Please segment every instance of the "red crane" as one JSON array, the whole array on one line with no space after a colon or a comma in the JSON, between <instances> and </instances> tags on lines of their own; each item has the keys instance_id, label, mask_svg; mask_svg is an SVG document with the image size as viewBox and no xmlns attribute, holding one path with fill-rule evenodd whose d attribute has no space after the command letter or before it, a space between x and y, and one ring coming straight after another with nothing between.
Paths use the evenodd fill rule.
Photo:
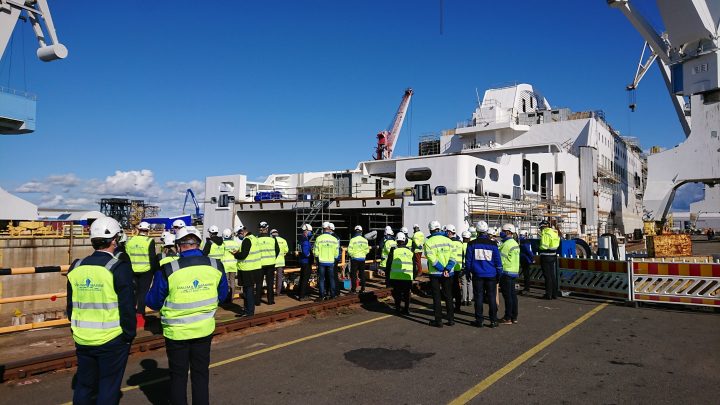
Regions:
<instances>
[{"instance_id":1,"label":"red crane","mask_svg":"<svg viewBox=\"0 0 720 405\"><path fill-rule=\"evenodd\" d=\"M389 128L389 130L382 131L377 134L377 142L376 153L374 157L375 160L383 160L392 158L392 154L405 118L410 101L413 94L413 89L408 87L405 91L401 102L394 119Z\"/></svg>"}]
</instances>

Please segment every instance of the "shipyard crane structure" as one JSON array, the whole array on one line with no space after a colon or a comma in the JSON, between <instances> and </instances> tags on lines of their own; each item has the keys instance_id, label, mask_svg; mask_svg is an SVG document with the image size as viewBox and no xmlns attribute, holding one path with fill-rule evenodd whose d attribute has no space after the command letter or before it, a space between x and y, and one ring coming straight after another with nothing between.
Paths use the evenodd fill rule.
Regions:
<instances>
[{"instance_id":1,"label":"shipyard crane structure","mask_svg":"<svg viewBox=\"0 0 720 405\"><path fill-rule=\"evenodd\" d=\"M190 197L192 202L195 207L195 214L191 216L193 224L203 223L203 214L200 210L199 205L193 192L189 187L186 191L185 196L182 212L183 216L185 214L185 210L188 202L188 197Z\"/></svg>"},{"instance_id":2,"label":"shipyard crane structure","mask_svg":"<svg viewBox=\"0 0 720 405\"><path fill-rule=\"evenodd\" d=\"M39 46L36 52L38 59L47 62L65 58L68 54L67 48L59 41L48 5L47 0L0 0L0 57L4 54L18 20L30 21ZM0 135L12 135L32 133L35 129L36 101L35 96L24 92L0 87Z\"/></svg>"},{"instance_id":3,"label":"shipyard crane structure","mask_svg":"<svg viewBox=\"0 0 720 405\"><path fill-rule=\"evenodd\" d=\"M413 88L407 88L404 93L400 105L388 130L382 131L377 134L377 142L376 153L374 157L375 160L382 160L391 159L401 129L406 116L408 107L413 94Z\"/></svg>"},{"instance_id":4,"label":"shipyard crane structure","mask_svg":"<svg viewBox=\"0 0 720 405\"><path fill-rule=\"evenodd\" d=\"M647 43L661 72L686 139L676 147L649 156L647 184L643 200L647 218L660 224L664 223L677 189L685 183L703 183L707 186L715 186L720 183L720 45L719 37L720 0L656 0L666 31L659 34L643 15L637 11L630 0L607 0L608 4L622 12ZM642 65L636 75L635 87L642 71Z\"/></svg>"}]
</instances>

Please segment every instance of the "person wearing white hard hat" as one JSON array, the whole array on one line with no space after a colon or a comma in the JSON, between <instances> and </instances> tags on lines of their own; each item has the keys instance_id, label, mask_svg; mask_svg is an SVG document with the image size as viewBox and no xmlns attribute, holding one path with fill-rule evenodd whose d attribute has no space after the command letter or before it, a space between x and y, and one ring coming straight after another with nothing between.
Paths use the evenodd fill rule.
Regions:
<instances>
[{"instance_id":1,"label":"person wearing white hard hat","mask_svg":"<svg viewBox=\"0 0 720 405\"><path fill-rule=\"evenodd\" d=\"M558 299L557 266L557 250L560 245L560 237L557 231L550 227L550 223L546 220L539 222L540 234L540 241L539 248L540 262L545 282L545 292L544 299L549 300Z\"/></svg>"},{"instance_id":2,"label":"person wearing white hard hat","mask_svg":"<svg viewBox=\"0 0 720 405\"><path fill-rule=\"evenodd\" d=\"M475 225L479 236L468 244L465 257L466 271L472 278L475 307L475 320L471 322L471 326L482 327L484 323L483 312L484 298L488 297L490 328L498 327L497 310L497 282L503 270L500 254L497 244L491 240L488 234L489 228L485 221L480 221Z\"/></svg>"},{"instance_id":3,"label":"person wearing white hard hat","mask_svg":"<svg viewBox=\"0 0 720 405\"><path fill-rule=\"evenodd\" d=\"M280 252L278 241L270 236L269 229L269 225L266 221L261 221L258 226L259 233L257 239L259 246L261 258L261 266L266 286L267 300L268 305L274 305L275 266L277 257ZM256 303L257 306L261 305L261 299L263 292L261 283L260 289L255 296L259 298Z\"/></svg>"},{"instance_id":4,"label":"person wearing white hard hat","mask_svg":"<svg viewBox=\"0 0 720 405\"><path fill-rule=\"evenodd\" d=\"M241 226L238 233L242 238L240 250L233 255L238 260L237 265L238 272L237 275L243 288L243 295L244 311L236 316L254 316L256 303L260 301L260 295L258 295L262 288L262 283L263 275L261 263L261 254L257 238L246 227Z\"/></svg>"},{"instance_id":5,"label":"person wearing white hard hat","mask_svg":"<svg viewBox=\"0 0 720 405\"><path fill-rule=\"evenodd\" d=\"M145 297L152 281L154 272L160 268L156 253L155 240L149 236L150 224L144 221L137 225L138 234L130 238L126 244L126 252L130 258L135 279L136 297L137 324L138 328L143 328L145 324Z\"/></svg>"},{"instance_id":6,"label":"person wearing white hard hat","mask_svg":"<svg viewBox=\"0 0 720 405\"><path fill-rule=\"evenodd\" d=\"M223 242L222 245L224 249L222 260L229 287L229 299L225 302L232 303L237 286L237 260L234 255L240 250L240 243L234 237L232 230L228 228L225 228L222 233Z\"/></svg>"},{"instance_id":7,"label":"person wearing white hard hat","mask_svg":"<svg viewBox=\"0 0 720 405\"><path fill-rule=\"evenodd\" d=\"M299 285L297 289L297 299L300 301L304 301L308 299L309 280L311 275L311 261L312 251L313 251L310 239L312 235L312 226L308 224L302 224L301 229L302 233L298 240L298 249L296 253L298 257L298 261L300 265L300 276Z\"/></svg>"},{"instance_id":8,"label":"person wearing white hard hat","mask_svg":"<svg viewBox=\"0 0 720 405\"><path fill-rule=\"evenodd\" d=\"M177 233L178 230L185 227L186 225L186 223L181 219L176 219L172 224L172 228L174 233Z\"/></svg>"},{"instance_id":9,"label":"person wearing white hard hat","mask_svg":"<svg viewBox=\"0 0 720 405\"><path fill-rule=\"evenodd\" d=\"M472 235L470 231L464 231L461 236L463 241L462 256L462 271L460 277L461 300L464 305L469 305L473 297L473 293L471 275L467 271L465 259L468 244L472 241Z\"/></svg>"},{"instance_id":10,"label":"person wearing white hard hat","mask_svg":"<svg viewBox=\"0 0 720 405\"><path fill-rule=\"evenodd\" d=\"M122 383L131 344L136 335L136 323L133 272L129 263L116 258L114 254L121 231L119 223L111 217L103 217L95 220L90 226L90 239L94 252L89 256L73 262L67 275L67 314L76 348L77 364L76 383L74 388L73 403L82 404L91 403L116 404L120 401Z\"/></svg>"},{"instance_id":11,"label":"person wearing white hard hat","mask_svg":"<svg viewBox=\"0 0 720 405\"><path fill-rule=\"evenodd\" d=\"M432 290L433 297L434 319L429 322L430 326L438 327L442 327L442 300L444 297L447 315L447 326L454 326L454 306L452 300L452 282L455 264L451 242L443 233L441 229L441 224L435 220L429 223L430 238L429 236L424 244L424 252L427 259L429 276Z\"/></svg>"},{"instance_id":12,"label":"person wearing white hard hat","mask_svg":"<svg viewBox=\"0 0 720 405\"><path fill-rule=\"evenodd\" d=\"M176 251L175 240L175 234L168 234L163 237L162 253L158 253L158 257L159 265L162 266L170 261L177 260L178 256Z\"/></svg>"},{"instance_id":13,"label":"person wearing white hard hat","mask_svg":"<svg viewBox=\"0 0 720 405\"><path fill-rule=\"evenodd\" d=\"M217 260L222 260L225 252L225 249L223 245L224 240L219 231L219 227L213 225L208 228L208 233L209 235L206 239L201 245L200 249L201 249L204 255L213 258Z\"/></svg>"},{"instance_id":14,"label":"person wearing white hard hat","mask_svg":"<svg viewBox=\"0 0 720 405\"><path fill-rule=\"evenodd\" d=\"M331 222L329 224L330 230L330 234L338 240L339 251L338 256L333 267L333 272L332 276L334 280L337 292L338 296L341 288L341 285L339 277L339 264L340 258L342 254L342 249L340 246L340 239L335 232L335 224ZM326 290L330 289L329 280L326 283Z\"/></svg>"},{"instance_id":15,"label":"person wearing white hard hat","mask_svg":"<svg viewBox=\"0 0 720 405\"><path fill-rule=\"evenodd\" d=\"M170 375L169 392L169 403L174 404L187 404L187 391L188 371L190 372L192 397L192 404L209 404L209 366L211 343L216 324L215 315L218 305L224 302L228 295L228 286L222 262L204 255L199 248L201 241L201 234L193 225L179 229L175 236L180 256L177 260L168 263L155 273L152 287L147 295L147 303L150 308L160 311L161 320Z\"/></svg>"},{"instance_id":16,"label":"person wearing white hard hat","mask_svg":"<svg viewBox=\"0 0 720 405\"><path fill-rule=\"evenodd\" d=\"M394 299L395 309L398 313L409 314L410 298L410 292L414 278L417 273L413 259L413 252L406 246L408 239L404 233L399 232L396 237L397 246L392 248L389 253L387 264L385 271L386 275L386 284L392 288L392 295ZM404 304L402 308L400 304Z\"/></svg>"},{"instance_id":17,"label":"person wearing white hard hat","mask_svg":"<svg viewBox=\"0 0 720 405\"><path fill-rule=\"evenodd\" d=\"M360 293L364 293L366 284L365 275L365 262L370 250L368 241L362 234L363 230L362 226L358 225L354 227L354 233L352 238L350 239L347 251L351 259L350 264L351 289L350 293L355 295L356 291L358 276L360 280Z\"/></svg>"},{"instance_id":18,"label":"person wearing white hard hat","mask_svg":"<svg viewBox=\"0 0 720 405\"><path fill-rule=\"evenodd\" d=\"M338 260L340 247L338 239L331 234L330 224L327 222L322 234L315 239L315 243L313 247L313 253L318 263L318 281L319 297L318 301L334 298L337 294L335 283L335 279L333 274L335 264ZM326 292L326 282L329 278L330 289Z\"/></svg>"},{"instance_id":19,"label":"person wearing white hard hat","mask_svg":"<svg viewBox=\"0 0 720 405\"><path fill-rule=\"evenodd\" d=\"M462 273L462 269L464 252L463 248L464 248L461 238L457 235L457 231L454 225L448 224L446 227L447 237L451 240L452 256L451 256L455 262L455 265L453 269L452 287L454 304L454 311L460 313L462 304L461 286L460 277Z\"/></svg>"},{"instance_id":20,"label":"person wearing white hard hat","mask_svg":"<svg viewBox=\"0 0 720 405\"><path fill-rule=\"evenodd\" d=\"M499 249L503 270L500 281L500 287L504 301L505 311L504 317L500 321L501 324L512 324L517 323L518 313L518 307L517 294L515 288L515 282L519 274L520 266L520 248L517 242L514 238L516 231L515 225L507 223L503 225L501 229L500 236L502 243Z\"/></svg>"},{"instance_id":21,"label":"person wearing white hard hat","mask_svg":"<svg viewBox=\"0 0 720 405\"><path fill-rule=\"evenodd\" d=\"M382 241L381 260L379 266L379 272L381 276L385 277L384 270L387 265L387 260L390 250L397 245L392 228L390 226L386 226L384 230L384 240Z\"/></svg>"},{"instance_id":22,"label":"person wearing white hard hat","mask_svg":"<svg viewBox=\"0 0 720 405\"><path fill-rule=\"evenodd\" d=\"M129 256L126 251L126 246L128 239L127 235L122 228L118 238L118 245L115 251L115 257L119 259L119 260L123 260L131 264L131 260Z\"/></svg>"},{"instance_id":23,"label":"person wearing white hard hat","mask_svg":"<svg viewBox=\"0 0 720 405\"><path fill-rule=\"evenodd\" d=\"M477 230L475 226L471 226L468 231L469 231L471 236L471 240L473 240L477 238L478 234Z\"/></svg>"},{"instance_id":24,"label":"person wearing white hard hat","mask_svg":"<svg viewBox=\"0 0 720 405\"><path fill-rule=\"evenodd\" d=\"M524 296L530 292L530 273L529 275L530 265L535 261L535 254L533 251L532 244L529 238L529 233L526 229L519 232L520 256L520 260L521 272L523 280L523 290L519 293Z\"/></svg>"},{"instance_id":25,"label":"person wearing white hard hat","mask_svg":"<svg viewBox=\"0 0 720 405\"><path fill-rule=\"evenodd\" d=\"M277 229L272 229L270 232L271 236L275 239L279 248L279 251L276 258L275 267L276 274L275 291L275 295L280 295L282 292L284 278L285 258L289 251L289 247L287 242L284 238L280 236Z\"/></svg>"},{"instance_id":26,"label":"person wearing white hard hat","mask_svg":"<svg viewBox=\"0 0 720 405\"><path fill-rule=\"evenodd\" d=\"M417 268L419 272L422 268L422 262L423 246L425 239L425 234L422 232L419 224L413 224L413 234L411 240L411 249L414 253L414 260L416 268Z\"/></svg>"}]
</instances>

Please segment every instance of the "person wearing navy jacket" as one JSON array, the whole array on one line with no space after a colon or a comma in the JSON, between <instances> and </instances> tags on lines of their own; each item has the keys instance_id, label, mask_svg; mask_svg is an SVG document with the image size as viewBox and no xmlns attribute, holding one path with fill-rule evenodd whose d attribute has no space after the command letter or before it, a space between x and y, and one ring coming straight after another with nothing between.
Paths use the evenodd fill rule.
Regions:
<instances>
[{"instance_id":1,"label":"person wearing navy jacket","mask_svg":"<svg viewBox=\"0 0 720 405\"><path fill-rule=\"evenodd\" d=\"M299 247L297 254L301 270L300 273L299 290L297 295L298 301L304 301L309 299L308 295L309 283L311 272L311 261L312 249L310 239L312 235L312 227L308 224L304 224L301 228L303 232L298 241Z\"/></svg>"},{"instance_id":2,"label":"person wearing navy jacket","mask_svg":"<svg viewBox=\"0 0 720 405\"><path fill-rule=\"evenodd\" d=\"M530 266L534 261L535 254L532 249L532 245L528 237L528 231L525 230L520 232L519 242L520 244L520 259L521 271L524 282L523 283L523 289L520 294L523 295L530 292L530 279L529 272Z\"/></svg>"},{"instance_id":3,"label":"person wearing navy jacket","mask_svg":"<svg viewBox=\"0 0 720 405\"><path fill-rule=\"evenodd\" d=\"M487 223L483 221L479 221L476 225L478 236L476 239L469 243L466 252L466 272L472 275L473 290L475 305L475 321L471 322L472 326L479 327L483 327L483 300L485 295L487 296L489 305L490 328L498 327L496 293L497 295L497 283L502 273L502 266L500 254L497 244L489 238L488 233L489 228Z\"/></svg>"}]
</instances>

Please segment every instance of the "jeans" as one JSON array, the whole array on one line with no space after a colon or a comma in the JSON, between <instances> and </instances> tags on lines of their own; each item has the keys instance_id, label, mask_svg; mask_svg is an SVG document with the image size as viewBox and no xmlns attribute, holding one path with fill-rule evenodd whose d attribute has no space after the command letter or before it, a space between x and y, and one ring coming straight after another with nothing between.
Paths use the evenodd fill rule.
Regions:
<instances>
[{"instance_id":1,"label":"jeans","mask_svg":"<svg viewBox=\"0 0 720 405\"><path fill-rule=\"evenodd\" d=\"M170 372L170 401L172 405L187 405L187 389L188 369L190 369L192 400L192 405L200 405L209 404L209 365L212 334L205 337L186 340L173 340L166 338L166 350Z\"/></svg>"},{"instance_id":2,"label":"jeans","mask_svg":"<svg viewBox=\"0 0 720 405\"><path fill-rule=\"evenodd\" d=\"M545 298L557 298L558 290L557 284L556 267L557 256L553 254L554 255L540 255L540 261L542 270L545 281Z\"/></svg>"},{"instance_id":3,"label":"jeans","mask_svg":"<svg viewBox=\"0 0 720 405\"><path fill-rule=\"evenodd\" d=\"M516 278L505 274L502 274L500 282L500 287L504 302L505 310L504 319L513 321L517 320L518 314L518 304L517 293L515 287Z\"/></svg>"},{"instance_id":4,"label":"jeans","mask_svg":"<svg viewBox=\"0 0 720 405\"><path fill-rule=\"evenodd\" d=\"M145 302L145 298L150 288L153 278L153 271L148 271L134 274L136 313L140 314L145 315L146 309Z\"/></svg>"},{"instance_id":5,"label":"jeans","mask_svg":"<svg viewBox=\"0 0 720 405\"><path fill-rule=\"evenodd\" d=\"M268 304L274 304L274 295L275 273L275 264L262 267L262 271L264 276L267 294L267 298ZM262 296L262 280L260 283L260 296ZM261 298L258 298L259 303Z\"/></svg>"},{"instance_id":6,"label":"jeans","mask_svg":"<svg viewBox=\"0 0 720 405\"><path fill-rule=\"evenodd\" d=\"M441 289L442 291L442 297L445 301L448 322L454 322L454 308L452 300L452 276L447 277L431 275L430 279L433 297L434 317L436 322L439 323L442 321L442 312Z\"/></svg>"},{"instance_id":7,"label":"jeans","mask_svg":"<svg viewBox=\"0 0 720 405\"><path fill-rule=\"evenodd\" d=\"M351 260L351 268L350 272L351 282L351 291L354 292L356 291L357 279L360 279L361 291L365 291L365 281L366 283L365 274L365 259L361 260Z\"/></svg>"},{"instance_id":8,"label":"jeans","mask_svg":"<svg viewBox=\"0 0 720 405\"><path fill-rule=\"evenodd\" d=\"M318 285L320 298L324 298L326 296L325 285L326 281L329 281L330 290L327 294L331 297L335 297L336 293L335 277L334 272L334 263L326 264L318 264Z\"/></svg>"},{"instance_id":9,"label":"jeans","mask_svg":"<svg viewBox=\"0 0 720 405\"><path fill-rule=\"evenodd\" d=\"M77 381L73 396L73 404L118 404L120 399L120 391L129 353L130 343L124 341L120 336L100 346L87 346L76 344L77 366ZM94 394L97 398L93 399Z\"/></svg>"},{"instance_id":10,"label":"jeans","mask_svg":"<svg viewBox=\"0 0 720 405\"><path fill-rule=\"evenodd\" d=\"M307 297L307 292L309 285L309 281L311 273L311 267L310 263L300 263L300 276L298 298L301 299Z\"/></svg>"},{"instance_id":11,"label":"jeans","mask_svg":"<svg viewBox=\"0 0 720 405\"><path fill-rule=\"evenodd\" d=\"M497 322L497 310L496 293L497 287L496 278L484 278L473 276L472 280L475 304L475 315L476 321L481 322L483 321L483 307L484 303L483 301L485 296L487 297L489 305L489 317L491 322Z\"/></svg>"}]
</instances>

